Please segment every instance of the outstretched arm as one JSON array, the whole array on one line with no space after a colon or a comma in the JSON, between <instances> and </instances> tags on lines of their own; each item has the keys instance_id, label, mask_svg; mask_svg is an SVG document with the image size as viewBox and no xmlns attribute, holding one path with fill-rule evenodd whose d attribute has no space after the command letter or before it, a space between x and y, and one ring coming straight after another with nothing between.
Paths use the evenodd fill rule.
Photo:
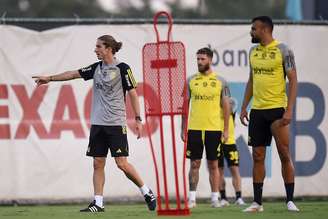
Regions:
<instances>
[{"instance_id":1,"label":"outstretched arm","mask_svg":"<svg viewBox=\"0 0 328 219\"><path fill-rule=\"evenodd\" d=\"M58 74L47 76L32 76L32 77L37 85L38 86L49 83L51 81L65 81L74 79L78 78L82 78L81 77L80 73L76 70L72 71L68 71Z\"/></svg>"}]
</instances>

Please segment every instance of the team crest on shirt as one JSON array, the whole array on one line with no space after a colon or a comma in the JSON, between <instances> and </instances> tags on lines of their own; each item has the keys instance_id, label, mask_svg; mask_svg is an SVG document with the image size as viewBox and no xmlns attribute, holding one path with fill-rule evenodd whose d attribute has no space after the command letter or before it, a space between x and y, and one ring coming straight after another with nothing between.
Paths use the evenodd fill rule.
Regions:
<instances>
[{"instance_id":1,"label":"team crest on shirt","mask_svg":"<svg viewBox=\"0 0 328 219\"><path fill-rule=\"evenodd\" d=\"M269 58L270 57L271 59L275 59L276 55L276 53L274 52L270 52Z\"/></svg>"},{"instance_id":2,"label":"team crest on shirt","mask_svg":"<svg viewBox=\"0 0 328 219\"><path fill-rule=\"evenodd\" d=\"M117 77L117 73L116 68L110 67L111 68L107 68L101 69L101 74L102 78L104 81L108 81L112 80Z\"/></svg>"},{"instance_id":3,"label":"team crest on shirt","mask_svg":"<svg viewBox=\"0 0 328 219\"><path fill-rule=\"evenodd\" d=\"M102 80L105 81L110 81L109 70L110 69L102 69L101 72Z\"/></svg>"},{"instance_id":4,"label":"team crest on shirt","mask_svg":"<svg viewBox=\"0 0 328 219\"><path fill-rule=\"evenodd\" d=\"M116 71L112 71L109 73L109 77L111 81L112 80L116 78L117 74L117 72Z\"/></svg>"},{"instance_id":5,"label":"team crest on shirt","mask_svg":"<svg viewBox=\"0 0 328 219\"><path fill-rule=\"evenodd\" d=\"M216 81L215 83L214 81L210 83L210 86L214 88L215 86L216 88Z\"/></svg>"}]
</instances>

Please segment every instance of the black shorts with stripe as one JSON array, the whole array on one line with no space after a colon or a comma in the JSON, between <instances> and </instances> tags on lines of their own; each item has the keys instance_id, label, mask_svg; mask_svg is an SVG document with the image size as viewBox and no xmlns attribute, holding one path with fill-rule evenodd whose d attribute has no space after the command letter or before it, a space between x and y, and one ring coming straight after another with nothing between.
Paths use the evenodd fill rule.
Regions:
<instances>
[{"instance_id":1,"label":"black shorts with stripe","mask_svg":"<svg viewBox=\"0 0 328 219\"><path fill-rule=\"evenodd\" d=\"M236 144L222 144L220 145L218 165L220 167L224 167L224 159L225 159L228 165L228 167L235 166L239 166L239 153Z\"/></svg>"},{"instance_id":2,"label":"black shorts with stripe","mask_svg":"<svg viewBox=\"0 0 328 219\"><path fill-rule=\"evenodd\" d=\"M272 109L266 109L262 110L254 109L251 110L250 115L249 130L248 145L253 146L270 146L272 139L272 137L271 126L273 122L282 118L285 111L285 109L283 108L276 108Z\"/></svg>"},{"instance_id":3,"label":"black shorts with stripe","mask_svg":"<svg viewBox=\"0 0 328 219\"><path fill-rule=\"evenodd\" d=\"M110 126L96 125L92 125L90 132L89 143L86 155L94 157L107 157L108 149L110 149L111 155L113 157L125 157L129 155L129 151L127 137L126 126Z\"/></svg>"},{"instance_id":4,"label":"black shorts with stripe","mask_svg":"<svg viewBox=\"0 0 328 219\"><path fill-rule=\"evenodd\" d=\"M192 130L188 130L187 153L186 157L193 160L198 159L202 159L203 151L205 146L206 156L207 160L218 160L219 146L221 142L221 131L212 131Z\"/></svg>"}]
</instances>

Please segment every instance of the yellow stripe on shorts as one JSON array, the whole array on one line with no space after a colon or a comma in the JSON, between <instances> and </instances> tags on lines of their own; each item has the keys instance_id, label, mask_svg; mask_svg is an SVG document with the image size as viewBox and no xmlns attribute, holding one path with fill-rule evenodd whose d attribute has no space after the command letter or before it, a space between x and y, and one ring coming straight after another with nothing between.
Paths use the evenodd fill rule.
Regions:
<instances>
[{"instance_id":1,"label":"yellow stripe on shorts","mask_svg":"<svg viewBox=\"0 0 328 219\"><path fill-rule=\"evenodd\" d=\"M204 146L205 144L205 130L200 131L202 132L201 135L203 136L201 136L203 144Z\"/></svg>"}]
</instances>

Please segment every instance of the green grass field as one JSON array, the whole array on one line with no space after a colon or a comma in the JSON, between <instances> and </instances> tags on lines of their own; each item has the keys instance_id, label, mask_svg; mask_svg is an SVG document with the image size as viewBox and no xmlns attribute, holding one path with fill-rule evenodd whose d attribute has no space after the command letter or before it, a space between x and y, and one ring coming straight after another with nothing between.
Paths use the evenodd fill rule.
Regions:
<instances>
[{"instance_id":1,"label":"green grass field","mask_svg":"<svg viewBox=\"0 0 328 219\"><path fill-rule=\"evenodd\" d=\"M106 205L106 212L102 213L80 213L79 209L86 206L74 205L26 206L0 206L0 218L2 219L6 218L15 219L58 219L74 219L95 218L99 219L104 218L116 218L146 219L158 218L156 212L150 212L147 210L145 205L139 204L124 204L120 205L116 204L114 205ZM315 202L308 202L300 201L296 203L301 210L301 212L297 213L287 212L285 205L281 202L264 202L264 212L260 213L244 213L240 211L243 209L236 206L231 206L224 208L218 208L216 209L210 208L209 204L198 204L196 208L193 209L191 215L187 218L198 219L216 219L220 218L227 219L245 219L249 218L282 219L286 218L290 219L294 218L301 219L323 219L328 218L328 202L321 201ZM161 218L170 218L166 216L161 216Z\"/></svg>"}]
</instances>

